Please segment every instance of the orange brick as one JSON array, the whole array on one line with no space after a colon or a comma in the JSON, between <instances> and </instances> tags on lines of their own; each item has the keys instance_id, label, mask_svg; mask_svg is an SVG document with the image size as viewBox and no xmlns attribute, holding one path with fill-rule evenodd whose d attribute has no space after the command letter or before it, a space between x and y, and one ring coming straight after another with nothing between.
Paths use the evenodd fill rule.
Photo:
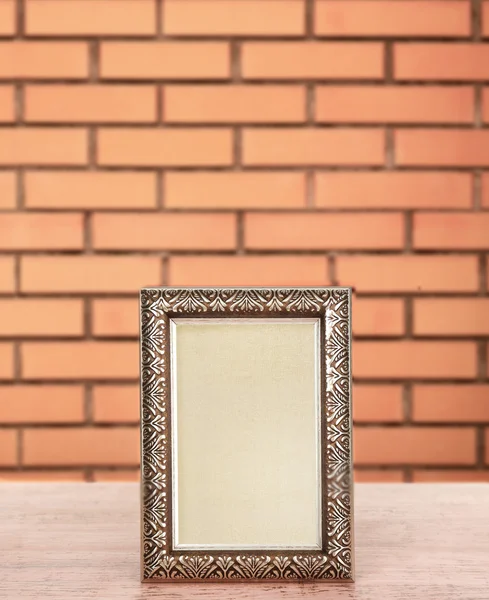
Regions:
<instances>
[{"instance_id":1,"label":"orange brick","mask_svg":"<svg viewBox=\"0 0 489 600\"><path fill-rule=\"evenodd\" d=\"M486 2L482 2L482 32L485 37L489 36L489 2L485 1Z\"/></svg>"},{"instance_id":2,"label":"orange brick","mask_svg":"<svg viewBox=\"0 0 489 600\"><path fill-rule=\"evenodd\" d=\"M105 385L93 387L93 418L95 422L104 423L138 423L140 416L140 391L139 386L116 386Z\"/></svg>"},{"instance_id":3,"label":"orange brick","mask_svg":"<svg viewBox=\"0 0 489 600\"><path fill-rule=\"evenodd\" d=\"M0 342L0 379L8 380L14 378L14 349L13 344L4 342Z\"/></svg>"},{"instance_id":4,"label":"orange brick","mask_svg":"<svg viewBox=\"0 0 489 600\"><path fill-rule=\"evenodd\" d=\"M0 214L0 250L67 250L82 249L84 244L83 218L80 214L12 213Z\"/></svg>"},{"instance_id":5,"label":"orange brick","mask_svg":"<svg viewBox=\"0 0 489 600\"><path fill-rule=\"evenodd\" d=\"M139 334L139 302L137 298L111 299L98 299L93 301L92 306L92 333L96 336L121 337L137 337Z\"/></svg>"},{"instance_id":6,"label":"orange brick","mask_svg":"<svg viewBox=\"0 0 489 600\"><path fill-rule=\"evenodd\" d=\"M145 286L161 285L161 268L160 259L156 257L135 256L27 256L22 258L21 269L21 288L23 292L34 293L137 293L139 289Z\"/></svg>"},{"instance_id":7,"label":"orange brick","mask_svg":"<svg viewBox=\"0 0 489 600\"><path fill-rule=\"evenodd\" d=\"M26 31L27 35L45 36L80 36L93 35L116 36L120 35L129 36L154 35L156 31L155 0L149 0L76 0L27 0L25 22Z\"/></svg>"},{"instance_id":8,"label":"orange brick","mask_svg":"<svg viewBox=\"0 0 489 600\"><path fill-rule=\"evenodd\" d=\"M138 343L134 342L88 342L26 342L22 344L22 379L50 379L59 380L82 379L137 379L139 371L139 360Z\"/></svg>"},{"instance_id":9,"label":"orange brick","mask_svg":"<svg viewBox=\"0 0 489 600\"><path fill-rule=\"evenodd\" d=\"M343 249L401 249L404 244L404 218L402 214L396 213L385 214L375 213L318 213L310 214L284 213L250 213L245 216L245 247L254 250L277 250L281 249L302 250Z\"/></svg>"},{"instance_id":10,"label":"orange brick","mask_svg":"<svg viewBox=\"0 0 489 600\"><path fill-rule=\"evenodd\" d=\"M89 73L88 44L84 42L17 41L2 41L0 45L0 79L54 79L58 78L75 80L87 78Z\"/></svg>"},{"instance_id":11,"label":"orange brick","mask_svg":"<svg viewBox=\"0 0 489 600\"><path fill-rule=\"evenodd\" d=\"M11 122L15 121L15 105L14 86L0 85L0 122Z\"/></svg>"},{"instance_id":12,"label":"orange brick","mask_svg":"<svg viewBox=\"0 0 489 600\"><path fill-rule=\"evenodd\" d=\"M57 165L61 166L86 164L88 159L88 142L87 133L84 129L66 128L54 128L50 129L34 127L30 128L5 128L0 130L0 165Z\"/></svg>"},{"instance_id":13,"label":"orange brick","mask_svg":"<svg viewBox=\"0 0 489 600\"><path fill-rule=\"evenodd\" d=\"M303 173L289 172L248 172L167 172L164 177L164 192L165 206L169 208L210 209L242 208L247 209L300 208L305 207L306 191L305 177Z\"/></svg>"},{"instance_id":14,"label":"orange brick","mask_svg":"<svg viewBox=\"0 0 489 600\"><path fill-rule=\"evenodd\" d=\"M24 385L1 385L0 390L0 422L5 423L75 423L84 421L84 390L82 386Z\"/></svg>"},{"instance_id":15,"label":"orange brick","mask_svg":"<svg viewBox=\"0 0 489 600\"><path fill-rule=\"evenodd\" d=\"M83 301L79 299L67 299L23 298L7 299L0 299L0 335L4 337L11 337L24 336L28 337L47 336L67 337L83 335L84 328L83 321Z\"/></svg>"},{"instance_id":16,"label":"orange brick","mask_svg":"<svg viewBox=\"0 0 489 600\"><path fill-rule=\"evenodd\" d=\"M16 29L16 0L2 0L0 3L0 36L8 36L15 35Z\"/></svg>"},{"instance_id":17,"label":"orange brick","mask_svg":"<svg viewBox=\"0 0 489 600\"><path fill-rule=\"evenodd\" d=\"M383 470L364 469L360 470L356 469L354 472L354 481L357 483L400 483L404 481L404 475L402 471L393 469Z\"/></svg>"},{"instance_id":18,"label":"orange brick","mask_svg":"<svg viewBox=\"0 0 489 600\"><path fill-rule=\"evenodd\" d=\"M429 2L409 0L405 1L387 2L383 0L320 0L315 2L315 32L320 35L353 37L360 36L433 37L448 37L469 36L471 31L470 16L470 2L460 1L441 1L433 0Z\"/></svg>"},{"instance_id":19,"label":"orange brick","mask_svg":"<svg viewBox=\"0 0 489 600\"><path fill-rule=\"evenodd\" d=\"M399 86L326 86L317 88L315 97L316 119L319 122L367 123L472 123L474 118L474 91L471 87Z\"/></svg>"},{"instance_id":20,"label":"orange brick","mask_svg":"<svg viewBox=\"0 0 489 600\"><path fill-rule=\"evenodd\" d=\"M15 265L13 257L0 256L0 293L12 293L15 289Z\"/></svg>"},{"instance_id":21,"label":"orange brick","mask_svg":"<svg viewBox=\"0 0 489 600\"><path fill-rule=\"evenodd\" d=\"M162 28L164 33L169 35L228 36L293 36L305 34L305 8L303 0L187 0L183 2L179 0L167 0L163 3L162 20Z\"/></svg>"},{"instance_id":22,"label":"orange brick","mask_svg":"<svg viewBox=\"0 0 489 600\"><path fill-rule=\"evenodd\" d=\"M470 208L472 201L472 176L467 173L425 172L318 172L315 176L315 187L316 203L318 207L353 209L362 208L410 208L414 209L433 208L443 209Z\"/></svg>"},{"instance_id":23,"label":"orange brick","mask_svg":"<svg viewBox=\"0 0 489 600\"><path fill-rule=\"evenodd\" d=\"M10 471L0 472L0 481L23 482L81 482L85 481L85 476L82 470L41 470L37 471L33 470L23 470L21 471Z\"/></svg>"},{"instance_id":24,"label":"orange brick","mask_svg":"<svg viewBox=\"0 0 489 600\"><path fill-rule=\"evenodd\" d=\"M353 355L353 372L355 377L369 379L428 379L451 378L469 379L475 377L477 372L477 362L476 345L472 342L405 341L379 341L373 342L357 341L355 345L355 351Z\"/></svg>"},{"instance_id":25,"label":"orange brick","mask_svg":"<svg viewBox=\"0 0 489 600\"><path fill-rule=\"evenodd\" d=\"M237 232L235 215L227 214L177 213L134 215L133 213L109 214L102 213L94 215L92 223L93 247L99 250L233 250L236 244Z\"/></svg>"},{"instance_id":26,"label":"orange brick","mask_svg":"<svg viewBox=\"0 0 489 600\"><path fill-rule=\"evenodd\" d=\"M421 422L453 422L457 423L468 422L489 422L489 385L467 384L448 385L424 385L414 386L413 393L413 420Z\"/></svg>"},{"instance_id":27,"label":"orange brick","mask_svg":"<svg viewBox=\"0 0 489 600\"><path fill-rule=\"evenodd\" d=\"M489 428L486 428L485 431L485 461L486 465L489 465Z\"/></svg>"},{"instance_id":28,"label":"orange brick","mask_svg":"<svg viewBox=\"0 0 489 600\"><path fill-rule=\"evenodd\" d=\"M164 87L164 121L176 123L297 123L304 122L306 117L306 101L305 86L287 85L241 85L168 86Z\"/></svg>"},{"instance_id":29,"label":"orange brick","mask_svg":"<svg viewBox=\"0 0 489 600\"><path fill-rule=\"evenodd\" d=\"M485 208L489 207L489 173L484 173L483 172L481 182L482 180L482 195L481 202L483 207Z\"/></svg>"},{"instance_id":30,"label":"orange brick","mask_svg":"<svg viewBox=\"0 0 489 600\"><path fill-rule=\"evenodd\" d=\"M420 249L489 249L489 214L475 213L424 213L415 215L414 220L414 247Z\"/></svg>"},{"instance_id":31,"label":"orange brick","mask_svg":"<svg viewBox=\"0 0 489 600\"><path fill-rule=\"evenodd\" d=\"M119 172L75 172L45 171L30 171L25 174L25 204L29 208L75 210L84 209L97 209L110 210L136 208L140 210L156 208L156 177L153 173ZM1 172L0 174L0 190L1 188Z\"/></svg>"},{"instance_id":32,"label":"orange brick","mask_svg":"<svg viewBox=\"0 0 489 600\"><path fill-rule=\"evenodd\" d=\"M381 79L384 73L383 58L383 47L382 43L368 42L359 43L353 42L298 42L247 42L243 44L242 53L242 75L248 79L323 79L327 78L336 79Z\"/></svg>"},{"instance_id":33,"label":"orange brick","mask_svg":"<svg viewBox=\"0 0 489 600\"><path fill-rule=\"evenodd\" d=\"M403 393L401 385L387 385L383 386L365 385L355 385L353 391L353 418L356 423L365 422L399 422L403 420Z\"/></svg>"},{"instance_id":34,"label":"orange brick","mask_svg":"<svg viewBox=\"0 0 489 600\"><path fill-rule=\"evenodd\" d=\"M13 430L0 430L0 466L15 466L17 463L17 432Z\"/></svg>"},{"instance_id":35,"label":"orange brick","mask_svg":"<svg viewBox=\"0 0 489 600\"><path fill-rule=\"evenodd\" d=\"M73 428L61 428L29 429L24 431L24 458L23 463L27 466L53 466L118 465L137 466L139 462L139 428Z\"/></svg>"},{"instance_id":36,"label":"orange brick","mask_svg":"<svg viewBox=\"0 0 489 600\"><path fill-rule=\"evenodd\" d=\"M426 470L415 470L412 475L413 482L418 483L437 483L458 482L462 483L479 482L489 482L489 470L485 471L465 470L452 470L454 469L434 470L428 469Z\"/></svg>"},{"instance_id":37,"label":"orange brick","mask_svg":"<svg viewBox=\"0 0 489 600\"><path fill-rule=\"evenodd\" d=\"M373 464L442 465L468 465L475 463L476 453L475 429L470 428L442 427L414 427L384 428L370 427L368 428L356 428L354 436L354 451L356 464L363 465Z\"/></svg>"},{"instance_id":38,"label":"orange brick","mask_svg":"<svg viewBox=\"0 0 489 600\"><path fill-rule=\"evenodd\" d=\"M101 337L137 337L139 334L139 302L137 298L111 299L95 299L92 304L92 329L93 335Z\"/></svg>"},{"instance_id":39,"label":"orange brick","mask_svg":"<svg viewBox=\"0 0 489 600\"><path fill-rule=\"evenodd\" d=\"M34 85L25 87L25 121L41 123L97 123L101 122L112 123L137 122L147 123L156 121L156 86L109 85Z\"/></svg>"},{"instance_id":40,"label":"orange brick","mask_svg":"<svg viewBox=\"0 0 489 600\"><path fill-rule=\"evenodd\" d=\"M384 256L337 256L336 261L338 285L351 285L356 287L357 291L386 293L413 292L429 293L434 292L472 292L477 290L479 285L478 265L476 256L435 256L431 255L415 256L398 255Z\"/></svg>"},{"instance_id":41,"label":"orange brick","mask_svg":"<svg viewBox=\"0 0 489 600\"><path fill-rule=\"evenodd\" d=\"M327 285L329 281L325 257L307 256L283 256L183 256L170 258L169 273L169 285L255 285L259 286L304 285Z\"/></svg>"},{"instance_id":42,"label":"orange brick","mask_svg":"<svg viewBox=\"0 0 489 600\"><path fill-rule=\"evenodd\" d=\"M400 43L394 45L394 77L398 80L427 80L450 81L476 81L489 79L489 44L477 43L458 43L442 42L440 43ZM422 3L425 8L427 3Z\"/></svg>"},{"instance_id":43,"label":"orange brick","mask_svg":"<svg viewBox=\"0 0 489 600\"><path fill-rule=\"evenodd\" d=\"M140 478L140 474L139 470L97 470L93 472L93 480L96 482L139 482Z\"/></svg>"},{"instance_id":44,"label":"orange brick","mask_svg":"<svg viewBox=\"0 0 489 600\"><path fill-rule=\"evenodd\" d=\"M100 69L101 77L105 79L173 79L177 80L192 79L227 79L230 75L230 48L228 43L224 42L140 41L142 42L110 42L102 43L100 54Z\"/></svg>"},{"instance_id":45,"label":"orange brick","mask_svg":"<svg viewBox=\"0 0 489 600\"><path fill-rule=\"evenodd\" d=\"M232 164L233 148L233 138L231 129L212 128L160 129L103 129L98 132L98 159L100 165L145 166L225 166Z\"/></svg>"},{"instance_id":46,"label":"orange brick","mask_svg":"<svg viewBox=\"0 0 489 600\"><path fill-rule=\"evenodd\" d=\"M355 297L353 301L352 320L352 327L354 335L359 336L399 336L404 334L404 302L402 299L362 298Z\"/></svg>"},{"instance_id":47,"label":"orange brick","mask_svg":"<svg viewBox=\"0 0 489 600\"><path fill-rule=\"evenodd\" d=\"M259 129L245 129L243 133L243 164L248 165L353 165L381 165L384 161L384 132L379 129L299 129L291 128L277 129L261 128Z\"/></svg>"},{"instance_id":48,"label":"orange brick","mask_svg":"<svg viewBox=\"0 0 489 600\"><path fill-rule=\"evenodd\" d=\"M457 130L451 129L412 129L395 131L395 143L396 163L401 166L451 166L458 167L481 166L489 166L489 131L464 129Z\"/></svg>"},{"instance_id":49,"label":"orange brick","mask_svg":"<svg viewBox=\"0 0 489 600\"><path fill-rule=\"evenodd\" d=\"M420 299L415 301L414 310L414 334L419 335L458 336L478 336L489 335L489 298L445 298L441 299Z\"/></svg>"},{"instance_id":50,"label":"orange brick","mask_svg":"<svg viewBox=\"0 0 489 600\"><path fill-rule=\"evenodd\" d=\"M17 192L16 185L16 176L14 172L0 171L0 210L8 210L16 207L16 196Z\"/></svg>"}]
</instances>

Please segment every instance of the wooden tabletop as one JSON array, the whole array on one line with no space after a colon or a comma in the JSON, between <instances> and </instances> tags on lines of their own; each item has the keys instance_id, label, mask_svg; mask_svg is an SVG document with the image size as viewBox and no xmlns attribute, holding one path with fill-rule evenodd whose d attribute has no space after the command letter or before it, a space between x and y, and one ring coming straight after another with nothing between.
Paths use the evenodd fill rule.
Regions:
<instances>
[{"instance_id":1,"label":"wooden tabletop","mask_svg":"<svg viewBox=\"0 0 489 600\"><path fill-rule=\"evenodd\" d=\"M8 483L0 485L0 598L50 600L90 599L117 600L206 598L247 600L312 598L360 600L489 600L489 484L360 484L355 487L356 582L352 584L310 583L195 583L141 584L139 580L139 498L137 484L25 484Z\"/></svg>"}]
</instances>

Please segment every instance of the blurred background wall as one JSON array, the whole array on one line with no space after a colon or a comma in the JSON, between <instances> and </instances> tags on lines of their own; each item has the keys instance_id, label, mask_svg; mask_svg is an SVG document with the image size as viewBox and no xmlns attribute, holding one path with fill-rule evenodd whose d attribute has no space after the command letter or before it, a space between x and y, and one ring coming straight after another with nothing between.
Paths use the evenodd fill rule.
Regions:
<instances>
[{"instance_id":1,"label":"blurred background wall","mask_svg":"<svg viewBox=\"0 0 489 600\"><path fill-rule=\"evenodd\" d=\"M354 285L354 397L356 476L359 481L489 480L488 284L489 218L489 66L489 2L474 0L164 0L0 0L0 337L0 478L7 480L124 480L138 477L138 288L147 285Z\"/></svg>"}]
</instances>

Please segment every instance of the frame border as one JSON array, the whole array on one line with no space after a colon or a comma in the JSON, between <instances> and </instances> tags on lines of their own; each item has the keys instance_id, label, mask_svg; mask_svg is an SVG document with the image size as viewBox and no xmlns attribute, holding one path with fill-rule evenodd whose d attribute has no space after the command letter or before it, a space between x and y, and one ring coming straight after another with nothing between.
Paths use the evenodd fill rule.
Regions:
<instances>
[{"instance_id":1,"label":"frame border","mask_svg":"<svg viewBox=\"0 0 489 600\"><path fill-rule=\"evenodd\" d=\"M314 580L321 579L354 581L353 534L351 369L351 288L336 287L288 288L215 287L183 288L143 288L140 293L141 413L141 581L191 581ZM170 394L170 341L169 320L173 317L205 318L226 317L320 317L321 362L320 366L322 508L322 551L306 550L211 551L207 550L179 551L172 548L172 531L171 480L172 476Z\"/></svg>"}]
</instances>

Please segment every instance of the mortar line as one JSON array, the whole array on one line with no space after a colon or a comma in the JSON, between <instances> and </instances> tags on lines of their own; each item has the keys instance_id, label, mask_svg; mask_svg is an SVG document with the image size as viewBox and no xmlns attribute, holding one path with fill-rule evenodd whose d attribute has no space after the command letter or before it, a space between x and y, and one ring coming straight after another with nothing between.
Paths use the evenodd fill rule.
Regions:
<instances>
[{"instance_id":1,"label":"mortar line","mask_svg":"<svg viewBox=\"0 0 489 600\"><path fill-rule=\"evenodd\" d=\"M396 170L395 157L395 135L393 126L385 125L385 130L384 147L385 163L384 170Z\"/></svg>"},{"instance_id":2,"label":"mortar line","mask_svg":"<svg viewBox=\"0 0 489 600\"><path fill-rule=\"evenodd\" d=\"M24 0L17 0L15 8L16 10L16 25L15 38L23 38L25 34L25 11Z\"/></svg>"},{"instance_id":3,"label":"mortar line","mask_svg":"<svg viewBox=\"0 0 489 600\"><path fill-rule=\"evenodd\" d=\"M87 128L88 157L88 159L85 171L92 171L96 170L97 166L98 147L97 130L97 126L91 126Z\"/></svg>"},{"instance_id":4,"label":"mortar line","mask_svg":"<svg viewBox=\"0 0 489 600\"><path fill-rule=\"evenodd\" d=\"M315 0L306 0L304 7L305 12L304 15L304 26L305 24L304 30L306 39L310 39L315 37L314 28L314 24Z\"/></svg>"},{"instance_id":5,"label":"mortar line","mask_svg":"<svg viewBox=\"0 0 489 600\"><path fill-rule=\"evenodd\" d=\"M311 82L306 84L305 89L305 119L304 126L307 128L314 128L315 124L315 104L316 100L314 83ZM305 197L305 207L310 209L314 207L315 199L314 168L306 166L304 170L306 199Z\"/></svg>"},{"instance_id":6,"label":"mortar line","mask_svg":"<svg viewBox=\"0 0 489 600\"><path fill-rule=\"evenodd\" d=\"M229 41L230 65L230 81L223 82L223 86L230 83L238 83L242 82L241 63L241 41L232 37Z\"/></svg>"},{"instance_id":7,"label":"mortar line","mask_svg":"<svg viewBox=\"0 0 489 600\"><path fill-rule=\"evenodd\" d=\"M473 41L481 41L482 37L482 5L481 0L472 0L470 7L471 13L471 37Z\"/></svg>"},{"instance_id":8,"label":"mortar line","mask_svg":"<svg viewBox=\"0 0 489 600\"><path fill-rule=\"evenodd\" d=\"M155 183L156 191L155 189L156 197L156 210L161 210L165 209L165 195L166 173L166 169L157 169L155 173Z\"/></svg>"},{"instance_id":9,"label":"mortar line","mask_svg":"<svg viewBox=\"0 0 489 600\"><path fill-rule=\"evenodd\" d=\"M489 260L484 253L480 253L478 257L479 285L479 289L477 295L480 296L486 296L488 287L487 270L487 265Z\"/></svg>"},{"instance_id":10,"label":"mortar line","mask_svg":"<svg viewBox=\"0 0 489 600\"><path fill-rule=\"evenodd\" d=\"M89 65L88 82L93 83L98 82L100 74L100 43L98 39L91 39L88 43L89 61Z\"/></svg>"},{"instance_id":11,"label":"mortar line","mask_svg":"<svg viewBox=\"0 0 489 600\"><path fill-rule=\"evenodd\" d=\"M232 128L233 134L233 149L232 147L233 154L233 160L231 170L234 171L242 171L242 142L243 134L241 126L236 126ZM229 172L227 168L225 172Z\"/></svg>"},{"instance_id":12,"label":"mortar line","mask_svg":"<svg viewBox=\"0 0 489 600\"><path fill-rule=\"evenodd\" d=\"M384 84L392 84L396 83L394 80L394 41L389 39L390 40L385 40L384 47Z\"/></svg>"},{"instance_id":13,"label":"mortar line","mask_svg":"<svg viewBox=\"0 0 489 600\"><path fill-rule=\"evenodd\" d=\"M155 5L155 12L156 26L155 30L156 34L155 36L158 40L164 36L163 30L164 28L163 19L163 0L156 0Z\"/></svg>"},{"instance_id":14,"label":"mortar line","mask_svg":"<svg viewBox=\"0 0 489 600\"><path fill-rule=\"evenodd\" d=\"M487 340L478 340L477 342L478 370L478 374L476 378L476 381L483 383L487 382L488 376L487 364L488 360L488 344Z\"/></svg>"},{"instance_id":15,"label":"mortar line","mask_svg":"<svg viewBox=\"0 0 489 600\"><path fill-rule=\"evenodd\" d=\"M485 426L481 425L476 428L476 459L474 467L476 469L484 469L485 465Z\"/></svg>"},{"instance_id":16,"label":"mortar line","mask_svg":"<svg viewBox=\"0 0 489 600\"><path fill-rule=\"evenodd\" d=\"M405 381L402 387L402 397L403 419L402 423L406 426L409 425L409 426L413 425L412 415L413 413L413 387L411 382Z\"/></svg>"},{"instance_id":17,"label":"mortar line","mask_svg":"<svg viewBox=\"0 0 489 600\"><path fill-rule=\"evenodd\" d=\"M405 210L404 213L404 233L405 237L404 254L409 254L413 253L414 223L414 210Z\"/></svg>"},{"instance_id":18,"label":"mortar line","mask_svg":"<svg viewBox=\"0 0 489 600\"><path fill-rule=\"evenodd\" d=\"M332 286L342 285L338 281L336 273L336 269L335 254L331 252L327 256L327 276L330 281Z\"/></svg>"},{"instance_id":19,"label":"mortar line","mask_svg":"<svg viewBox=\"0 0 489 600\"><path fill-rule=\"evenodd\" d=\"M472 181L472 205L470 208L474 211L478 211L482 210L482 170L478 169L475 169L473 174Z\"/></svg>"},{"instance_id":20,"label":"mortar line","mask_svg":"<svg viewBox=\"0 0 489 600\"><path fill-rule=\"evenodd\" d=\"M165 286L170 284L169 283L169 279L170 263L169 258L166 254L162 257L161 268L161 285Z\"/></svg>"}]
</instances>

